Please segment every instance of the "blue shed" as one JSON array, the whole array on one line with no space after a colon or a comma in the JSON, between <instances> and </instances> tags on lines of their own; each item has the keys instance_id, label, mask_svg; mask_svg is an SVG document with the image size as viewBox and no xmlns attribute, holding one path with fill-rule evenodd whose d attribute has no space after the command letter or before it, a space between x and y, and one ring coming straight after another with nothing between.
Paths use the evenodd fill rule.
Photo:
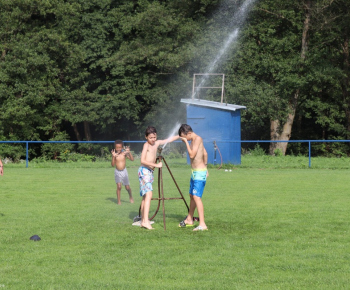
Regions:
<instances>
[{"instance_id":1,"label":"blue shed","mask_svg":"<svg viewBox=\"0 0 350 290\"><path fill-rule=\"evenodd\" d=\"M194 132L203 138L204 145L208 154L208 163L213 164L227 163L236 164L241 164L241 142L231 142L234 141L241 141L241 109L245 109L247 107L236 105L196 99L181 99L181 102L187 104L187 124L191 126ZM189 156L186 162L190 163Z\"/></svg>"}]
</instances>

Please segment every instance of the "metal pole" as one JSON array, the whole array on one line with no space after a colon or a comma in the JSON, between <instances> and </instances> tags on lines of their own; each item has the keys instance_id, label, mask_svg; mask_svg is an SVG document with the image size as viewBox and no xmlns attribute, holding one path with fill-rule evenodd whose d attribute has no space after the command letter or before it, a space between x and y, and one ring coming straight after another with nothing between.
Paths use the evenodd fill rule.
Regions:
<instances>
[{"instance_id":1,"label":"metal pole","mask_svg":"<svg viewBox=\"0 0 350 290\"><path fill-rule=\"evenodd\" d=\"M26 142L26 168L28 168L28 158L29 160L28 154L29 156L28 151L28 142Z\"/></svg>"},{"instance_id":2,"label":"metal pole","mask_svg":"<svg viewBox=\"0 0 350 290\"><path fill-rule=\"evenodd\" d=\"M164 195L163 181L162 172L162 167L158 169L158 198L153 198L150 200L158 200L158 203L157 208L154 214L150 219L151 220L156 216L158 212L160 207L160 203L162 202L163 220L164 230L166 230L165 208L165 200L169 200L182 199L187 207L187 211L189 211L189 207L179 187L169 167L164 158L160 155L159 155L156 160L157 163L157 161L161 162L162 160L166 166L181 196L181 199L180 197L174 198L165 198ZM141 210L141 206L139 209L139 216L141 211Z\"/></svg>"},{"instance_id":3,"label":"metal pole","mask_svg":"<svg viewBox=\"0 0 350 290\"><path fill-rule=\"evenodd\" d=\"M192 99L194 99L195 87L195 76L196 76L194 73L193 82L193 86L192 95Z\"/></svg>"},{"instance_id":4,"label":"metal pole","mask_svg":"<svg viewBox=\"0 0 350 290\"><path fill-rule=\"evenodd\" d=\"M164 230L166 230L165 212L164 197L163 183L162 174L162 168L159 168L160 172L161 188L161 193L162 203L163 219Z\"/></svg>"},{"instance_id":5,"label":"metal pole","mask_svg":"<svg viewBox=\"0 0 350 290\"><path fill-rule=\"evenodd\" d=\"M311 168L311 141L307 142L309 143L309 168Z\"/></svg>"},{"instance_id":6,"label":"metal pole","mask_svg":"<svg viewBox=\"0 0 350 290\"><path fill-rule=\"evenodd\" d=\"M179 187L167 163L163 157L163 162L164 162L172 178L174 183L175 183L177 189L181 196L181 198L171 198L174 199L182 199L184 202L186 206L188 211L189 211L189 207Z\"/></svg>"},{"instance_id":7,"label":"metal pole","mask_svg":"<svg viewBox=\"0 0 350 290\"><path fill-rule=\"evenodd\" d=\"M225 74L223 74L222 85L221 99L221 103L223 103L224 89Z\"/></svg>"},{"instance_id":8,"label":"metal pole","mask_svg":"<svg viewBox=\"0 0 350 290\"><path fill-rule=\"evenodd\" d=\"M162 179L161 168L158 168L158 198L154 198L154 197L150 200L158 200L158 204L155 212L153 216L149 218L149 220L153 220L153 219L157 214L159 210L160 206L161 194L161 181ZM156 163L158 160L161 161L158 156L157 160L156 158Z\"/></svg>"}]
</instances>

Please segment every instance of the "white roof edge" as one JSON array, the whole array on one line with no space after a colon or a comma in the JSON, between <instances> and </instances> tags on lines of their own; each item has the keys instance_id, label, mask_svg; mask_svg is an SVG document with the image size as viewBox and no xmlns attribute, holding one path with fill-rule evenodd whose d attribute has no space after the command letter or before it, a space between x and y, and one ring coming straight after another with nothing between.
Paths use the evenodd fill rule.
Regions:
<instances>
[{"instance_id":1,"label":"white roof edge","mask_svg":"<svg viewBox=\"0 0 350 290\"><path fill-rule=\"evenodd\" d=\"M233 104L229 104L211 101L195 99L181 99L182 104L183 103L200 106L215 108L225 110L229 110L234 111L242 109L246 109L246 107L244 106L237 105Z\"/></svg>"}]
</instances>

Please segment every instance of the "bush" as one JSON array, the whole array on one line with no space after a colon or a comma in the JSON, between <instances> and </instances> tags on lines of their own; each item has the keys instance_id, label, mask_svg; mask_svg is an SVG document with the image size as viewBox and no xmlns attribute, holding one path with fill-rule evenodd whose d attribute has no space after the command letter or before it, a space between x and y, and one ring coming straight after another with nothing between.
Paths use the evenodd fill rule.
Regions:
<instances>
[{"instance_id":1,"label":"bush","mask_svg":"<svg viewBox=\"0 0 350 290\"><path fill-rule=\"evenodd\" d=\"M19 144L6 143L4 144L0 144L0 155L1 159L3 159L7 158L12 160L12 161L16 163L20 161L21 157L25 157L26 156L26 152L25 145Z\"/></svg>"},{"instance_id":2,"label":"bush","mask_svg":"<svg viewBox=\"0 0 350 290\"><path fill-rule=\"evenodd\" d=\"M261 148L259 144L256 144L253 150L249 151L249 155L256 156L262 156L266 155L266 153L263 148Z\"/></svg>"},{"instance_id":3,"label":"bush","mask_svg":"<svg viewBox=\"0 0 350 290\"><path fill-rule=\"evenodd\" d=\"M283 156L283 152L279 149L275 149L274 152L274 156L280 157L278 156Z\"/></svg>"},{"instance_id":4,"label":"bush","mask_svg":"<svg viewBox=\"0 0 350 290\"><path fill-rule=\"evenodd\" d=\"M312 151L313 155L328 157L347 157L349 153L349 143L341 142L325 142L323 143L316 143L318 144L312 146Z\"/></svg>"},{"instance_id":5,"label":"bush","mask_svg":"<svg viewBox=\"0 0 350 290\"><path fill-rule=\"evenodd\" d=\"M54 160L63 158L62 157L62 155L66 154L67 152L71 152L74 147L74 145L69 143L43 143L41 147L43 160L44 159L49 160L55 159ZM68 134L64 132L60 132L53 138L49 139L49 141L65 141L69 140L68 135Z\"/></svg>"},{"instance_id":6,"label":"bush","mask_svg":"<svg viewBox=\"0 0 350 290\"><path fill-rule=\"evenodd\" d=\"M82 154L73 152L65 151L67 152L63 152L60 156L60 161L66 162L70 162L87 161L95 161L96 157L93 155Z\"/></svg>"}]
</instances>

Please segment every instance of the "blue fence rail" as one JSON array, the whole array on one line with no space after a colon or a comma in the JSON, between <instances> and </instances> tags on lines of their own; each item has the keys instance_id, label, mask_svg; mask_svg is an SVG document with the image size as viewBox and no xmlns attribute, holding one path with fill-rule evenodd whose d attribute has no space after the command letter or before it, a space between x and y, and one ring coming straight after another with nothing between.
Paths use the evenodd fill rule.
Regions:
<instances>
[{"instance_id":1,"label":"blue fence rail","mask_svg":"<svg viewBox=\"0 0 350 290\"><path fill-rule=\"evenodd\" d=\"M237 141L234 140L230 141L226 141L224 142L237 143L286 143L284 142L291 143L308 143L308 152L309 164L309 168L311 168L311 143L338 143L336 142L343 143L349 143L350 141L350 140L288 140L290 141L284 140L279 141L265 140L244 140ZM218 144L221 141L217 141Z\"/></svg>"},{"instance_id":2,"label":"blue fence rail","mask_svg":"<svg viewBox=\"0 0 350 290\"><path fill-rule=\"evenodd\" d=\"M281 143L285 142L292 143L308 143L309 150L308 152L309 164L309 168L311 168L311 143L349 143L350 140L291 140L287 141L287 140L283 141L283 140L279 141L265 140L223 140L221 141L215 141L218 143L275 143ZM39 144L52 143L65 143L76 144L80 143L99 144L110 144L115 142L113 141L0 141L0 143L26 143L26 166L28 169L29 157L29 144L36 144L41 143ZM143 143L146 141L133 141L125 140L124 143Z\"/></svg>"}]
</instances>

